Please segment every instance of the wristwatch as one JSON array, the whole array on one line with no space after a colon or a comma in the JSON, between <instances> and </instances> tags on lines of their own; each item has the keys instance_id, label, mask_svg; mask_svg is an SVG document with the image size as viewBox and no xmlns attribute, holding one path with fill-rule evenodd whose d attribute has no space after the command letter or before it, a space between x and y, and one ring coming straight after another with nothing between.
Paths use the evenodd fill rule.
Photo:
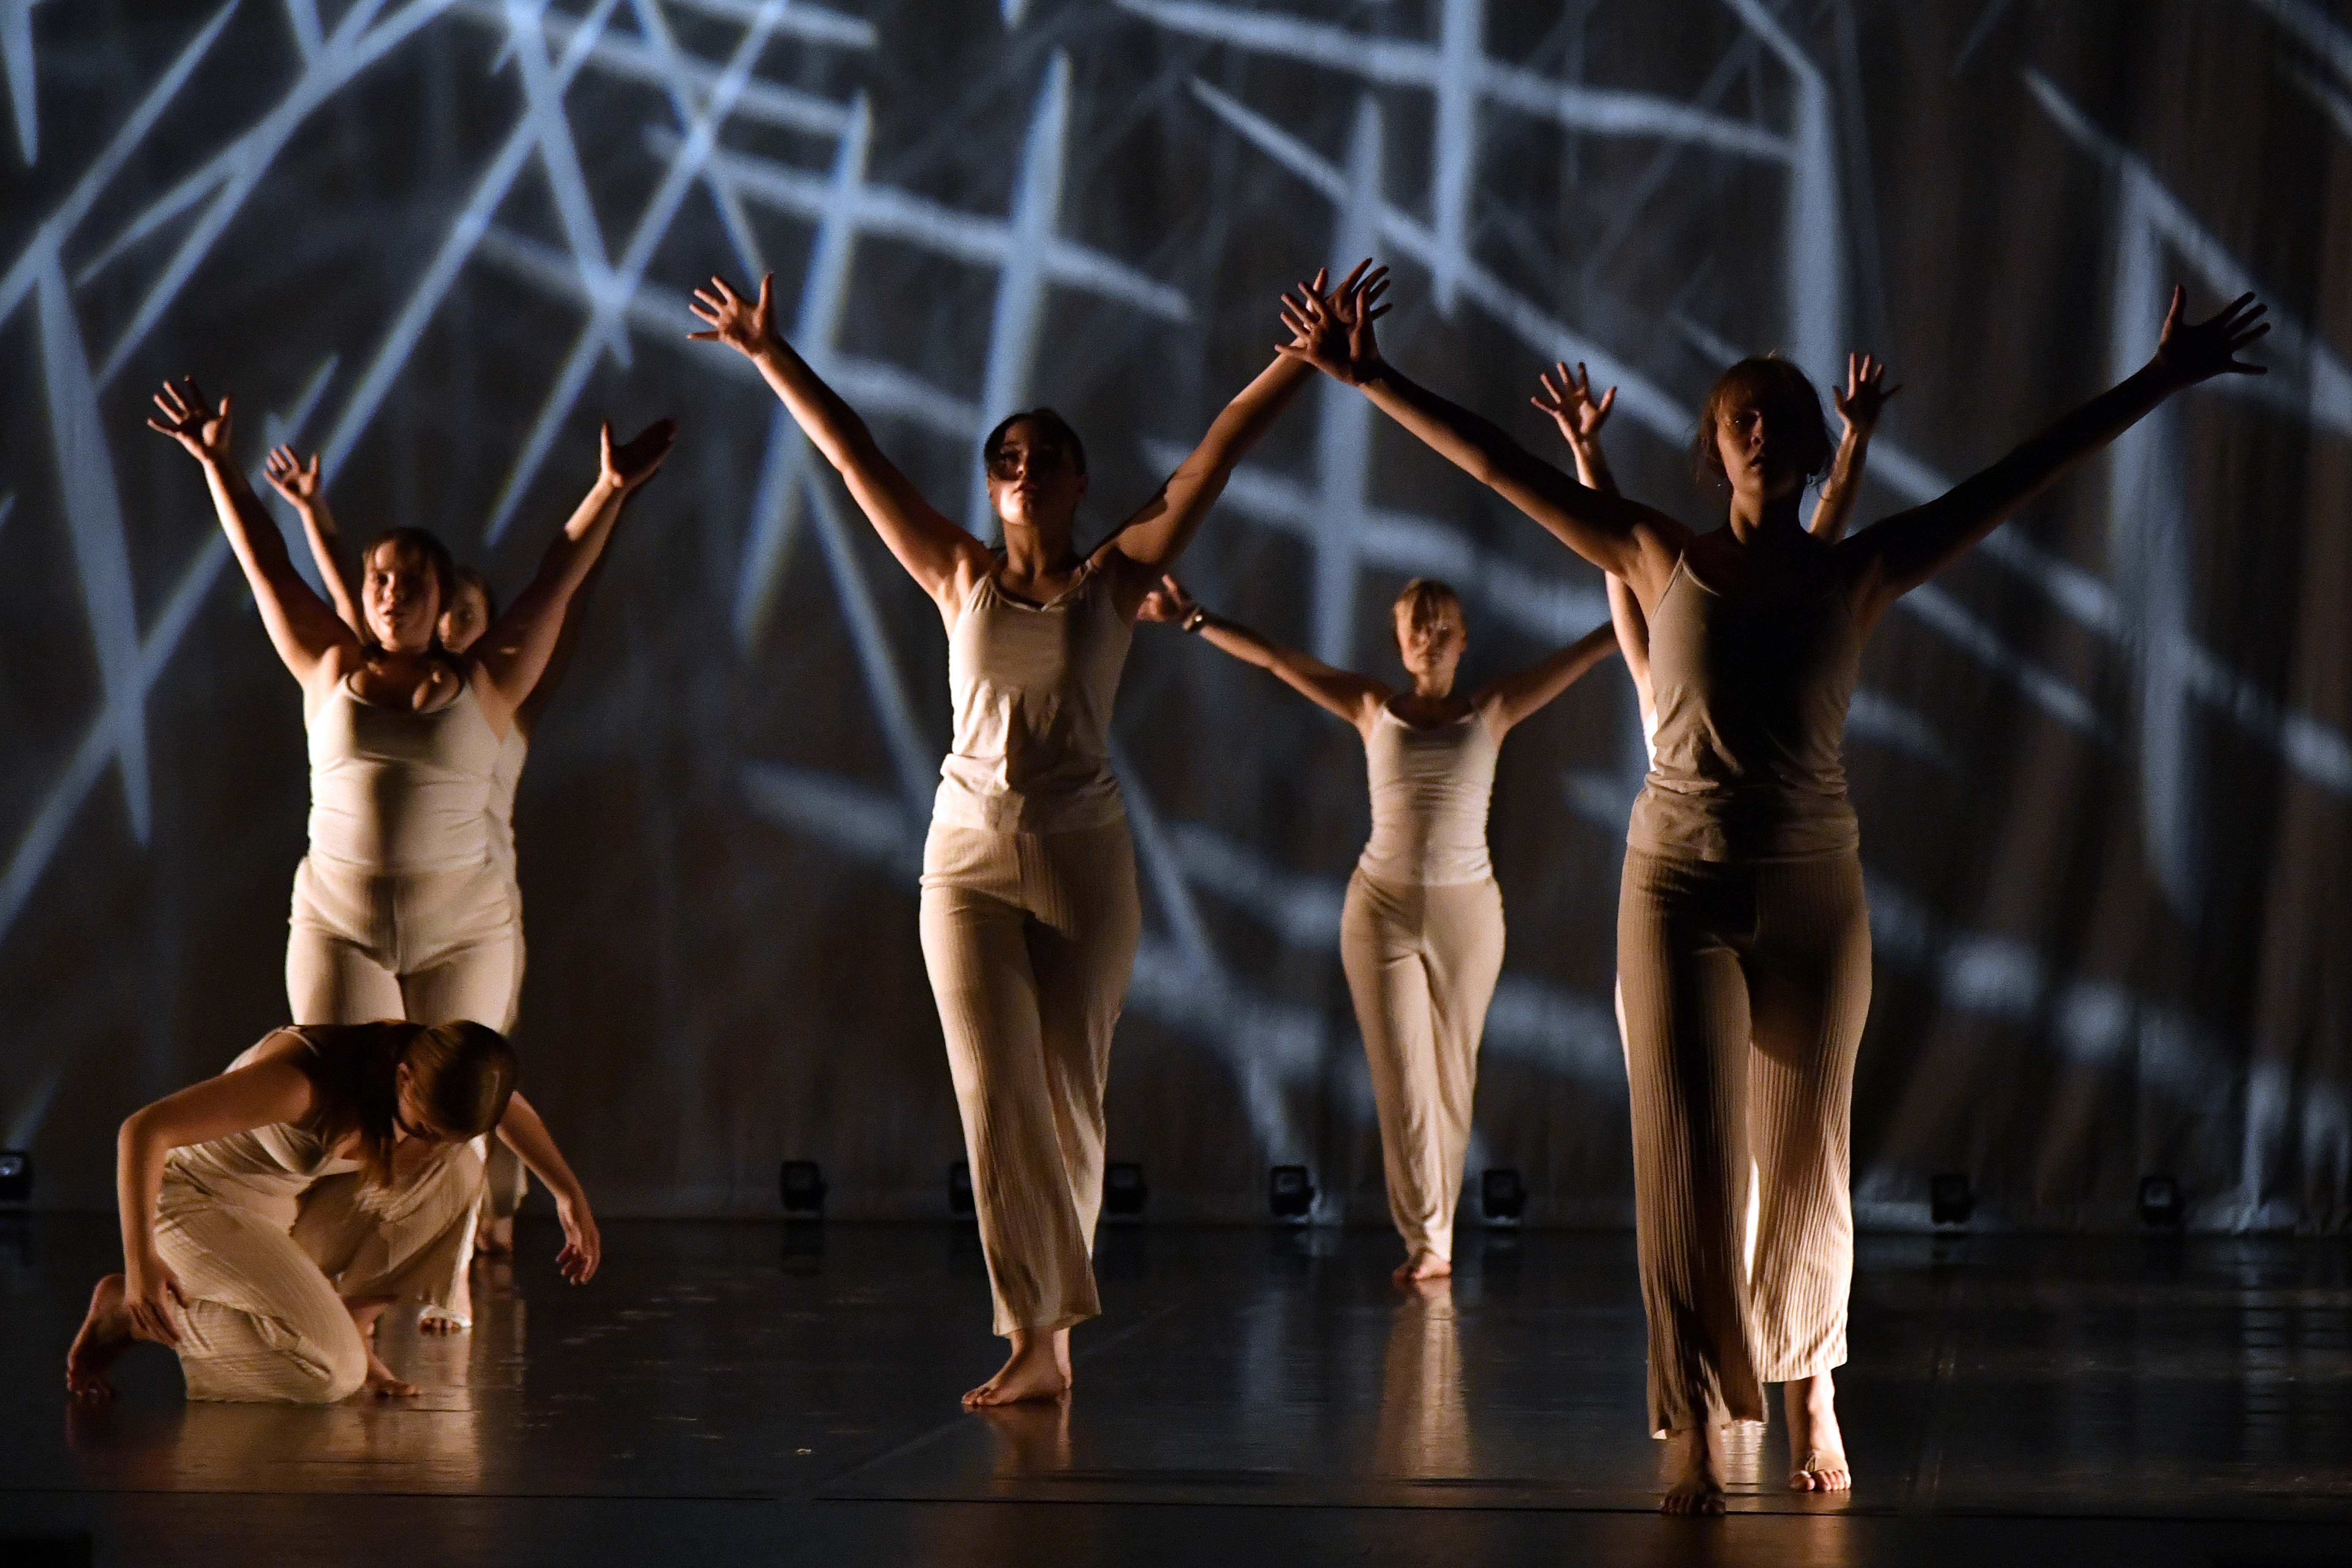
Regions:
<instances>
[{"instance_id":1,"label":"wristwatch","mask_svg":"<svg viewBox=\"0 0 2352 1568\"><path fill-rule=\"evenodd\" d=\"M1181 630L1187 633L1198 633L1208 617L1208 613L1204 607L1196 605L1182 620L1180 624Z\"/></svg>"}]
</instances>

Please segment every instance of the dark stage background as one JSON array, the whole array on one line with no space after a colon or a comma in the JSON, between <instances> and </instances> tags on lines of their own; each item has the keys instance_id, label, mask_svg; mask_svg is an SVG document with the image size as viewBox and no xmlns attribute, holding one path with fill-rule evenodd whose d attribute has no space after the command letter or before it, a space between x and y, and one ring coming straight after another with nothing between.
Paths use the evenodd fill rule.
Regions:
<instances>
[{"instance_id":1,"label":"dark stage background","mask_svg":"<svg viewBox=\"0 0 2352 1568\"><path fill-rule=\"evenodd\" d=\"M1727 358L1778 346L1825 382L1850 346L1886 354L1906 385L1876 444L1864 519L1935 492L2146 356L2173 279L2205 310L2249 287L2272 301L2271 374L2185 395L1889 617L1871 651L1849 738L1880 960L1853 1118L1863 1222L1924 1225L1930 1173L1969 1172L1992 1225L2127 1226L2142 1173L2177 1172L2200 1226L2342 1226L2351 1195L2347 500L2352 460L2352 7L2295 0L2093 0L1193 3L299 0L1 5L0 267L0 1134L36 1153L45 1204L107 1204L114 1122L283 1021L282 934L307 799L298 694L267 645L188 459L141 426L153 383L184 371L237 396L245 459L281 439L320 449L346 530L430 526L513 593L593 467L595 420L681 419L680 447L624 525L570 679L540 735L518 813L530 937L525 1082L611 1212L768 1213L781 1157L822 1160L839 1215L932 1215L961 1141L915 934L915 867L947 721L942 628L740 360L684 338L690 285L773 268L782 321L944 508L979 520L977 436L1007 409L1050 401L1089 438L1097 531L1147 492L1276 342L1275 293L1320 263L1375 252L1396 268L1391 354L1544 447L1552 434L1525 402L1539 364L1580 357L1622 391L1610 442L1628 489L1700 520L1684 455L1697 400ZM1145 1163L1156 1215L1254 1217L1271 1163L1314 1166L1327 1219L1383 1217L1370 1098L1334 947L1342 884L1367 826L1360 746L1342 726L1197 642L1146 627L1126 677L1117 741L1147 889L1147 938L1114 1059L1111 1158ZM1604 616L1597 574L1337 388L1314 386L1241 473L1186 564L1206 601L1333 659L1392 670L1384 607L1410 574L1452 578L1470 605L1473 679L1532 659ZM1624 1088L1609 1002L1617 867L1642 754L1629 686L1612 662L1509 742L1493 816L1511 954L1487 1036L1473 1163L1525 1172L1537 1223L1621 1223L1631 1215Z\"/></svg>"}]
</instances>

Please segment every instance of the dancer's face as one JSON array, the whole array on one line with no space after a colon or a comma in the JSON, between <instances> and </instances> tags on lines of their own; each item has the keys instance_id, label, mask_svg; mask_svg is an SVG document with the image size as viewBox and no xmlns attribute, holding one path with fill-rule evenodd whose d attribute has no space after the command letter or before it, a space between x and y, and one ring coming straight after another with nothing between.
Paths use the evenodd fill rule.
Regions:
<instances>
[{"instance_id":1,"label":"dancer's face","mask_svg":"<svg viewBox=\"0 0 2352 1568\"><path fill-rule=\"evenodd\" d=\"M988 465L988 487L992 503L1001 522L1009 530L1023 526L1067 538L1080 500L1087 489L1087 477L1079 468L1076 453L1055 432L1025 419L1010 427Z\"/></svg>"},{"instance_id":2,"label":"dancer's face","mask_svg":"<svg viewBox=\"0 0 2352 1568\"><path fill-rule=\"evenodd\" d=\"M1402 661L1418 683L1449 690L1467 644L1466 627L1458 611L1444 605L1433 605L1415 619L1411 605L1399 605L1394 611L1396 635Z\"/></svg>"},{"instance_id":3,"label":"dancer's face","mask_svg":"<svg viewBox=\"0 0 2352 1568\"><path fill-rule=\"evenodd\" d=\"M463 653L486 632L488 623L488 605L487 597L478 584L460 579L450 603L439 616L439 637L444 647L453 653Z\"/></svg>"},{"instance_id":4,"label":"dancer's face","mask_svg":"<svg viewBox=\"0 0 2352 1568\"><path fill-rule=\"evenodd\" d=\"M436 1143L458 1141L432 1125L417 1094L410 1067L404 1061L396 1067L395 1079L397 1092L395 1110L395 1130L402 1137Z\"/></svg>"},{"instance_id":5,"label":"dancer's face","mask_svg":"<svg viewBox=\"0 0 2352 1568\"><path fill-rule=\"evenodd\" d=\"M1716 433L1718 455L1734 491L1760 500L1775 500L1801 489L1807 478L1798 451L1801 438L1796 433L1793 416L1789 410L1773 411L1765 400L1742 396L1727 399L1719 408Z\"/></svg>"},{"instance_id":6,"label":"dancer's face","mask_svg":"<svg viewBox=\"0 0 2352 1568\"><path fill-rule=\"evenodd\" d=\"M430 562L420 550L389 540L372 552L364 565L362 589L362 613L374 637L387 651L420 653L430 647L441 610L439 586Z\"/></svg>"}]
</instances>

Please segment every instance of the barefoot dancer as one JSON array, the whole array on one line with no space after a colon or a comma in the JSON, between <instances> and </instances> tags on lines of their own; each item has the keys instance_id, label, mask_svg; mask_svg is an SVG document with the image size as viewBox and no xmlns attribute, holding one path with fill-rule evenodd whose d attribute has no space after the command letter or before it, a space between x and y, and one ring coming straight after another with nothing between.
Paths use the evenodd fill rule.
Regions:
<instances>
[{"instance_id":1,"label":"barefoot dancer","mask_svg":"<svg viewBox=\"0 0 2352 1568\"><path fill-rule=\"evenodd\" d=\"M1505 914L1487 851L1487 816L1501 740L1616 648L1612 626L1606 624L1533 666L1458 696L1453 687L1468 637L1460 598L1444 584L1415 579L1392 606L1396 641L1412 685L1402 692L1369 677L1331 667L1202 609L1171 576L1145 605L1142 618L1176 624L1244 662L1264 668L1355 728L1366 748L1372 832L1347 887L1340 951L1375 1091L1391 1214L1408 1252L1392 1276L1398 1285L1450 1275L1454 1222L1472 1121L1477 1049L1505 952Z\"/></svg>"},{"instance_id":2,"label":"barefoot dancer","mask_svg":"<svg viewBox=\"0 0 2352 1568\"><path fill-rule=\"evenodd\" d=\"M504 879L515 938L512 997L495 1026L511 1037L518 1019L526 953L513 822L516 794L536 724L570 664L588 604L610 558L600 552L562 614L562 629L541 673L518 708L492 769L485 823L492 859ZM337 616L356 634L366 635L356 585L341 553L341 531L322 489L318 455L304 459L283 445L268 455L266 472L271 486L295 509ZM460 1261L461 1274L475 1245L487 1255L511 1252L513 1220L527 1192L528 1172L505 1144L491 1139L484 1151L487 1176L475 1239ZM436 625L440 644L451 656L465 656L497 619L497 601L485 576L472 567L461 566ZM436 1309L419 1323L429 1331L464 1327L471 1313L449 1317Z\"/></svg>"},{"instance_id":3,"label":"barefoot dancer","mask_svg":"<svg viewBox=\"0 0 2352 1568\"><path fill-rule=\"evenodd\" d=\"M503 1020L512 1006L519 971L519 931L488 826L499 752L554 648L568 604L604 548L624 497L658 467L676 434L666 420L616 450L605 427L600 476L548 551L535 581L466 658L452 657L436 635L443 606L452 599L456 571L441 542L417 529L393 530L363 552L362 634L341 623L295 571L283 542L231 458L229 402L214 408L186 379L155 397L163 419L149 426L177 439L203 466L220 521L243 567L278 653L302 688L311 768L310 851L296 872L287 967L289 1004L296 1023L355 1023L394 1016L422 1022Z\"/></svg>"},{"instance_id":4,"label":"barefoot dancer","mask_svg":"<svg viewBox=\"0 0 2352 1568\"><path fill-rule=\"evenodd\" d=\"M954 730L925 851L919 931L956 1088L994 1302L994 1331L1013 1346L1003 1368L964 1397L969 1406L1056 1396L1069 1386L1068 1329L1100 1311L1089 1254L1100 1200L1108 1050L1129 983L1141 923L1132 849L1107 745L1112 704L1139 607L1194 533L1238 460L1304 382L1305 362L1281 356L1227 405L1192 455L1104 544L1084 556L1072 546L1073 518L1088 485L1082 446L1061 416L1043 408L1008 416L988 436L982 454L1006 546L993 553L929 504L883 453L862 419L772 329L770 279L751 302L717 278L696 296L700 339L720 342L750 357L810 439L838 471L884 542L936 605L948 629Z\"/></svg>"},{"instance_id":5,"label":"barefoot dancer","mask_svg":"<svg viewBox=\"0 0 2352 1568\"><path fill-rule=\"evenodd\" d=\"M119 1142L118 1190L126 1270L101 1279L67 1360L67 1387L80 1401L111 1397L106 1369L133 1341L167 1344L178 1353L190 1399L331 1403L365 1387L380 1397L416 1394L375 1355L376 1320L394 1302L440 1299L478 1199L483 1167L466 1142L494 1129L556 1194L567 1239L557 1266L576 1284L596 1272L602 1247L585 1195L530 1104L514 1090L517 1059L503 1037L478 1024L383 1023L278 1029L238 1057L226 1071L145 1107L124 1121Z\"/></svg>"},{"instance_id":6,"label":"barefoot dancer","mask_svg":"<svg viewBox=\"0 0 2352 1568\"><path fill-rule=\"evenodd\" d=\"M1796 1487L1809 1489L1846 1479L1829 1371L1843 1362L1852 1256L1848 1154L1851 1079L1870 989L1869 930L1840 752L1843 720L1866 636L1895 600L1960 556L2056 477L2182 389L2221 373L2260 373L2233 356L2267 331L2249 294L2207 322L2186 323L2177 289L2151 363L1943 496L1833 545L1807 534L1797 515L1805 479L1830 457L1817 395L1792 365L1764 359L1734 365L1709 395L1697 447L1702 465L1722 468L1730 489L1728 526L1703 537L1654 510L1586 487L1528 453L1498 426L1422 388L1381 361L1370 323L1377 273L1341 300L1302 300L1287 315L1307 355L1633 591L1650 628L1657 759L1630 823L1618 927L1633 1106L1638 1247L1649 1326L1649 1424L1673 1441L1668 1511L1721 1511L1722 1488L1706 1437L1722 1422L1763 1419L1762 1383L1783 1381ZM1751 1152L1763 1186L1753 1285L1741 1265L1740 1226Z\"/></svg>"}]
</instances>

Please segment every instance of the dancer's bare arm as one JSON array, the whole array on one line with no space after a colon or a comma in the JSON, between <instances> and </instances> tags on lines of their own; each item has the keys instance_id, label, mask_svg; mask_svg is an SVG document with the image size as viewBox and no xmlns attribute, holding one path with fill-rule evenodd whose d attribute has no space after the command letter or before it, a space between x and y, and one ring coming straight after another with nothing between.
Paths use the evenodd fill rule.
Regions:
<instances>
[{"instance_id":1,"label":"dancer's bare arm","mask_svg":"<svg viewBox=\"0 0 2352 1568\"><path fill-rule=\"evenodd\" d=\"M1147 595L1137 615L1139 620L1174 625L1196 632L1203 640L1244 663L1267 670L1303 695L1366 734L1381 709L1394 694L1392 689L1361 675L1331 667L1297 649L1276 644L1248 628L1210 614L1192 598L1174 577L1163 575L1160 584Z\"/></svg>"},{"instance_id":2,"label":"dancer's bare arm","mask_svg":"<svg viewBox=\"0 0 2352 1568\"><path fill-rule=\"evenodd\" d=\"M189 377L166 384L153 400L163 417L147 419L148 426L177 440L201 464L218 519L251 588L271 641L288 668L309 692L339 679L362 651L356 634L314 593L295 568L276 524L268 519L232 458L231 400L226 397L215 407Z\"/></svg>"},{"instance_id":3,"label":"dancer's bare arm","mask_svg":"<svg viewBox=\"0 0 2352 1568\"><path fill-rule=\"evenodd\" d=\"M560 1271L573 1284L584 1283L595 1274L601 1260L601 1238L585 1193L536 1111L520 1092L510 1095L508 1108L497 1129L498 1135L553 1195L566 1240L556 1259Z\"/></svg>"},{"instance_id":4,"label":"dancer's bare arm","mask_svg":"<svg viewBox=\"0 0 2352 1568\"><path fill-rule=\"evenodd\" d=\"M550 546L534 578L485 633L473 651L477 695L495 731L502 736L539 681L558 642L571 602L604 552L626 498L656 474L676 440L675 422L662 419L623 445L615 446L609 424L600 426L600 473Z\"/></svg>"},{"instance_id":5,"label":"dancer's bare arm","mask_svg":"<svg viewBox=\"0 0 2352 1568\"><path fill-rule=\"evenodd\" d=\"M855 500L900 563L952 623L966 584L992 569L989 552L979 542L929 503L880 448L863 419L772 330L772 275L762 278L756 301L748 300L719 277L696 291L693 314L710 329L687 334L692 339L722 342L750 358L811 442L842 476Z\"/></svg>"},{"instance_id":6,"label":"dancer's bare arm","mask_svg":"<svg viewBox=\"0 0 2352 1568\"><path fill-rule=\"evenodd\" d=\"M1132 575L1147 590L1174 564L1224 489L1233 469L1310 378L1311 365L1291 353L1278 352L1274 361L1222 409L1201 442L1150 500L1127 520L1103 548L1104 553L1114 550L1141 570ZM1326 285L1327 274L1319 270L1311 287L1319 291ZM1353 273L1342 288L1358 280Z\"/></svg>"},{"instance_id":7,"label":"dancer's bare arm","mask_svg":"<svg viewBox=\"0 0 2352 1568\"><path fill-rule=\"evenodd\" d=\"M1619 492L1600 439L1600 431L1613 406L1614 386L1597 399L1591 395L1587 368L1580 362L1572 374L1564 363L1556 363L1553 373L1540 375L1541 391L1529 401L1553 419L1574 457L1580 483L1610 495ZM1641 712L1646 717L1654 708L1650 679L1647 619L1638 600L1622 577L1611 573L1605 579L1612 626L1620 651L1634 686Z\"/></svg>"},{"instance_id":8,"label":"dancer's bare arm","mask_svg":"<svg viewBox=\"0 0 2352 1568\"><path fill-rule=\"evenodd\" d=\"M316 1100L310 1079L287 1056L265 1056L262 1059L193 1085L133 1112L121 1125L118 1138L118 1204L125 1263L125 1306L142 1334L176 1345L180 1339L169 1307L187 1305L179 1282L154 1246L153 1226L165 1156L172 1150L280 1122L299 1121L310 1115Z\"/></svg>"},{"instance_id":9,"label":"dancer's bare arm","mask_svg":"<svg viewBox=\"0 0 2352 1568\"><path fill-rule=\"evenodd\" d=\"M1596 665L1619 649L1615 626L1605 623L1533 666L1493 680L1474 694L1473 704L1495 733L1500 736L1551 702Z\"/></svg>"},{"instance_id":10,"label":"dancer's bare arm","mask_svg":"<svg viewBox=\"0 0 2352 1568\"><path fill-rule=\"evenodd\" d=\"M2155 354L2146 367L2063 416L1995 463L1932 501L1894 515L1841 544L1852 563L1862 593L1858 611L1867 624L1897 597L1924 583L1965 552L2074 464L2106 445L2174 394L2220 374L2264 374L2264 368L2235 357L2268 331L2263 307L2249 292L2203 323L2183 320L2185 291L2176 287Z\"/></svg>"},{"instance_id":11,"label":"dancer's bare arm","mask_svg":"<svg viewBox=\"0 0 2352 1568\"><path fill-rule=\"evenodd\" d=\"M308 544L337 616L356 634L362 629L355 575L340 558L340 531L324 495L318 454L312 454L306 466L289 446L280 445L267 455L266 476L272 487L293 507L302 523Z\"/></svg>"},{"instance_id":12,"label":"dancer's bare arm","mask_svg":"<svg viewBox=\"0 0 2352 1568\"><path fill-rule=\"evenodd\" d=\"M1825 483L1808 526L1810 532L1825 542L1835 543L1846 534L1861 489L1868 446L1885 405L1902 388L1885 384L1885 365L1869 354L1850 354L1844 388L1832 393L1844 427L1830 477Z\"/></svg>"},{"instance_id":13,"label":"dancer's bare arm","mask_svg":"<svg viewBox=\"0 0 2352 1568\"><path fill-rule=\"evenodd\" d=\"M1594 489L1531 454L1499 426L1406 378L1381 357L1374 336L1372 306L1386 285L1385 268L1370 274L1344 297L1320 298L1304 286L1285 297L1284 320L1299 342L1284 349L1365 394L1377 406L1447 459L1495 491L1596 566L1627 578L1638 593L1652 600L1662 590L1689 534L1681 523L1654 509Z\"/></svg>"}]
</instances>

